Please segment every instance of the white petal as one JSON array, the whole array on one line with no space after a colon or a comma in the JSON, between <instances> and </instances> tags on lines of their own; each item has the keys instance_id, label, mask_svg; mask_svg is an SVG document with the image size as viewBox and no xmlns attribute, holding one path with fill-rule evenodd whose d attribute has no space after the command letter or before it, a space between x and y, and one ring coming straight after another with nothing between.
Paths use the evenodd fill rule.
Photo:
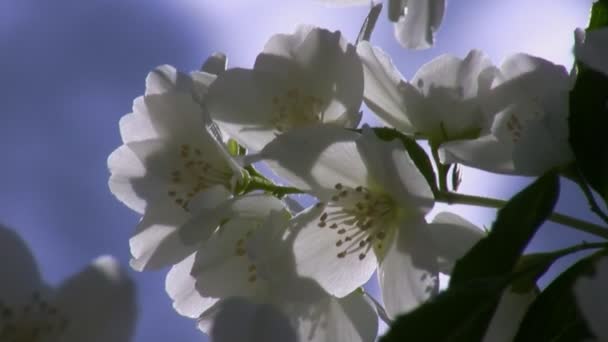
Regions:
<instances>
[{"instance_id":1,"label":"white petal","mask_svg":"<svg viewBox=\"0 0 608 342\"><path fill-rule=\"evenodd\" d=\"M368 178L367 168L358 151L355 142L359 134L347 130L329 126L317 126L319 127L302 128L280 135L262 150L259 157L268 163L271 169L284 179L288 180L292 185L305 191L310 191L316 196L324 200L332 196L335 191L334 186L338 183L354 188L358 186L367 186ZM292 151L298 151L297 155Z\"/></svg>"},{"instance_id":2,"label":"white petal","mask_svg":"<svg viewBox=\"0 0 608 342\"><path fill-rule=\"evenodd\" d=\"M151 95L146 96L140 101L135 101L133 110L134 114L148 117L151 124L156 133L159 138L172 138L184 136L189 137L195 137L202 136L206 121L204 115L203 111L199 104L195 102L189 90L187 93L179 93L175 92Z\"/></svg>"},{"instance_id":3,"label":"white petal","mask_svg":"<svg viewBox=\"0 0 608 342\"><path fill-rule=\"evenodd\" d=\"M250 298L266 298L268 291L268 283L257 274L255 265L248 255L247 249L248 240L264 219L253 220L239 217L228 221L203 244L196 254L196 259L190 274L196 279L196 288L203 297L220 298L225 298L233 296L238 296Z\"/></svg>"},{"instance_id":4,"label":"white petal","mask_svg":"<svg viewBox=\"0 0 608 342\"><path fill-rule=\"evenodd\" d=\"M339 253L343 252L347 246L357 246L359 241L342 241L343 235L339 234L336 230L328 227L319 227L318 222L323 210L314 206L293 218L293 230L297 232L293 246L297 271L300 276L306 278L311 278L318 282L321 287L330 294L340 298L346 296L368 281L377 267L377 261L375 253L370 250L362 260L359 256L360 252L347 252L344 257L338 257ZM341 240L342 244L336 242Z\"/></svg>"},{"instance_id":5,"label":"white petal","mask_svg":"<svg viewBox=\"0 0 608 342\"><path fill-rule=\"evenodd\" d=\"M434 217L433 223L426 225L429 231L435 244L437 252L442 262L442 273L450 274L453 266L456 261L463 256L482 238L486 235L484 231L462 217L453 213L447 212L441 212Z\"/></svg>"},{"instance_id":6,"label":"white petal","mask_svg":"<svg viewBox=\"0 0 608 342\"><path fill-rule=\"evenodd\" d=\"M422 66L417 72L411 82L424 97L423 99L410 96L411 100L407 102L410 122L420 132L439 141L477 134L483 128L490 127L481 109L481 104L484 97L488 92L496 71L488 57L479 50L471 50L464 60L448 55L440 56ZM446 111L446 107L451 109Z\"/></svg>"},{"instance_id":7,"label":"white petal","mask_svg":"<svg viewBox=\"0 0 608 342\"><path fill-rule=\"evenodd\" d=\"M497 308L485 334L483 342L508 342L513 341L519 328L519 325L530 306L537 296L536 289L530 291L525 293L516 293L508 289L502 295Z\"/></svg>"},{"instance_id":8,"label":"white petal","mask_svg":"<svg viewBox=\"0 0 608 342\"><path fill-rule=\"evenodd\" d=\"M190 208L189 202L199 193L213 186L220 185L230 190L241 177L239 168L235 161L230 158L219 143L209 136L205 137L183 137L178 140L160 140L160 139L132 142L114 152L109 159L109 166L112 173L110 180L110 188L117 197L131 207L139 211L144 207L154 205L158 206L162 203L182 208ZM206 143L207 138L211 140Z\"/></svg>"},{"instance_id":9,"label":"white petal","mask_svg":"<svg viewBox=\"0 0 608 342\"><path fill-rule=\"evenodd\" d=\"M0 258L0 272L4 281L0 281L0 308L2 304L11 306L15 304L19 306L30 299L34 291L39 291L44 285L40 276L37 264L27 245L17 233L6 227L0 224L0 249L2 252L2 258Z\"/></svg>"},{"instance_id":10,"label":"white petal","mask_svg":"<svg viewBox=\"0 0 608 342\"><path fill-rule=\"evenodd\" d=\"M175 264L182 260L192 253L195 249L197 245L186 245L180 237L178 228L184 224L191 216L182 209L176 206L160 205L162 206L153 206L147 209L146 213L138 225L134 235L129 239L130 250L133 258L130 262L131 267L139 271L156 269Z\"/></svg>"},{"instance_id":11,"label":"white petal","mask_svg":"<svg viewBox=\"0 0 608 342\"><path fill-rule=\"evenodd\" d=\"M284 81L272 73L242 69L230 69L225 72L213 83L208 92L206 105L212 118L233 138L248 149L258 151L275 137L273 119L278 114L273 102L273 98L283 95L288 89Z\"/></svg>"},{"instance_id":12,"label":"white petal","mask_svg":"<svg viewBox=\"0 0 608 342\"><path fill-rule=\"evenodd\" d=\"M88 267L63 283L57 291L56 304L62 314L68 317L69 322L62 341L77 342L85 341L98 342L105 342L109 341L124 342L130 341L133 335L137 316L137 312L134 287L132 282L121 269L117 261L111 257L106 256L98 258Z\"/></svg>"},{"instance_id":13,"label":"white petal","mask_svg":"<svg viewBox=\"0 0 608 342\"><path fill-rule=\"evenodd\" d=\"M331 100L325 111L325 116L331 116L331 112L343 113L348 112L358 113L362 100L364 88L362 64L354 46L347 43L339 31L333 32L324 29L314 28L297 48L294 55L298 70L306 81L303 91L317 96L326 101Z\"/></svg>"},{"instance_id":14,"label":"white petal","mask_svg":"<svg viewBox=\"0 0 608 342\"><path fill-rule=\"evenodd\" d=\"M528 100L534 101L544 109L554 109L556 101L559 106L567 106L567 102L564 102L572 85L570 77L565 67L553 63L544 59L526 54L520 53L509 56L502 64L500 68L500 76L495 79L487 110L497 112L513 104Z\"/></svg>"},{"instance_id":15,"label":"white petal","mask_svg":"<svg viewBox=\"0 0 608 342\"><path fill-rule=\"evenodd\" d=\"M281 33L271 36L264 46L262 53L257 57L254 66L255 70L271 72L277 72L286 77L285 73L290 69L289 65L289 61L293 59L299 46L300 46L315 27L311 25L303 25L301 24L296 27L294 34L285 34ZM282 65L278 66L276 62L281 61Z\"/></svg>"},{"instance_id":16,"label":"white petal","mask_svg":"<svg viewBox=\"0 0 608 342\"><path fill-rule=\"evenodd\" d=\"M204 241L208 238L215 229L223 223L233 218L240 219L263 220L272 211L279 211L284 209L284 203L280 200L272 196L266 194L254 193L242 196L235 197L229 200L222 199L221 193L218 193L219 197L214 197L218 200L203 203L201 199L195 199L195 204L198 208L194 217L182 227L181 235L185 242L192 244Z\"/></svg>"},{"instance_id":17,"label":"white petal","mask_svg":"<svg viewBox=\"0 0 608 342\"><path fill-rule=\"evenodd\" d=\"M220 52L215 52L204 62L201 68L201 71L207 73L214 75L218 75L226 70L227 58L225 54Z\"/></svg>"},{"instance_id":18,"label":"white petal","mask_svg":"<svg viewBox=\"0 0 608 342\"><path fill-rule=\"evenodd\" d=\"M193 72L189 74L192 79L192 95L195 100L199 103L204 105L209 88L213 82L217 79L217 76L213 74L200 71L202 72Z\"/></svg>"},{"instance_id":19,"label":"white petal","mask_svg":"<svg viewBox=\"0 0 608 342\"><path fill-rule=\"evenodd\" d=\"M512 144L508 144L503 141L499 142L496 137L488 134L477 139L469 140L462 140L450 141L441 145L439 151L441 163L458 163L477 168L491 172L508 174L513 173L514 169L512 153L513 153Z\"/></svg>"},{"instance_id":20,"label":"white petal","mask_svg":"<svg viewBox=\"0 0 608 342\"><path fill-rule=\"evenodd\" d=\"M158 135L151 122L149 117L133 113L130 113L123 116L119 121L119 127L121 138L124 144L134 141L139 141L158 138ZM142 106L143 97L139 97L134 100L134 107L138 106Z\"/></svg>"},{"instance_id":21,"label":"white petal","mask_svg":"<svg viewBox=\"0 0 608 342\"><path fill-rule=\"evenodd\" d=\"M394 318L399 314L412 310L436 294L439 286L438 275L437 254L434 247L432 239L423 218L416 221L403 222L395 237L395 241L390 247L384 259L380 264L378 274L383 301L389 317Z\"/></svg>"},{"instance_id":22,"label":"white petal","mask_svg":"<svg viewBox=\"0 0 608 342\"><path fill-rule=\"evenodd\" d=\"M146 82L146 86L145 95L160 94L177 91L178 92L190 93L190 90L192 86L192 82L189 76L178 71L172 65L163 65L156 68L147 75Z\"/></svg>"},{"instance_id":23,"label":"white petal","mask_svg":"<svg viewBox=\"0 0 608 342\"><path fill-rule=\"evenodd\" d=\"M445 0L411 0L407 1L393 0L388 1L392 3L405 3L407 9L405 15L401 16L395 26L395 35L400 44L404 47L412 49L425 49L431 47L434 42L434 35L442 21L445 9Z\"/></svg>"},{"instance_id":24,"label":"white petal","mask_svg":"<svg viewBox=\"0 0 608 342\"><path fill-rule=\"evenodd\" d=\"M312 304L296 305L291 306L287 303L282 306L291 319L296 322L297 331L301 341L320 342L371 342L375 340L378 327L378 318L373 308L360 292L356 292L340 299L328 297Z\"/></svg>"},{"instance_id":25,"label":"white petal","mask_svg":"<svg viewBox=\"0 0 608 342\"><path fill-rule=\"evenodd\" d=\"M357 45L357 51L362 60L364 68L364 98L367 105L383 122L390 126L409 134L416 133L410 122L406 110L408 97L404 95L404 92L411 91L412 87L407 87L404 79L400 72L394 66L389 56L378 47L372 47L369 42L363 41Z\"/></svg>"},{"instance_id":26,"label":"white petal","mask_svg":"<svg viewBox=\"0 0 608 342\"><path fill-rule=\"evenodd\" d=\"M166 290L173 303L173 307L180 315L192 318L198 318L208 309L218 301L213 298L203 298L198 292L195 287L196 279L189 274L195 261L195 253L191 255L179 263L173 266L167 275L165 283Z\"/></svg>"},{"instance_id":27,"label":"white petal","mask_svg":"<svg viewBox=\"0 0 608 342\"><path fill-rule=\"evenodd\" d=\"M288 319L283 313L273 306L268 304L257 304L242 298L232 298L218 302L215 309L209 315L205 314L201 320L211 321L211 337L214 342L233 342L237 341L248 342L295 342L299 341L293 328Z\"/></svg>"},{"instance_id":28,"label":"white petal","mask_svg":"<svg viewBox=\"0 0 608 342\"><path fill-rule=\"evenodd\" d=\"M145 180L146 171L142 162L138 159L136 154L126 145L122 145L110 154L107 162L111 175L109 181L109 187L114 196L123 203L136 212L143 214L146 207L146 201L141 194L138 194L137 187L133 182L134 179L138 179Z\"/></svg>"},{"instance_id":29,"label":"white petal","mask_svg":"<svg viewBox=\"0 0 608 342\"><path fill-rule=\"evenodd\" d=\"M380 140L370 128L365 126L362 134L357 140L357 147L369 170L369 174L372 184L380 187L382 192L390 194L392 199L396 201L398 206L405 208L408 213L425 214L434 206L434 197L430 188L424 177L412 161L402 144L397 139L389 142Z\"/></svg>"},{"instance_id":30,"label":"white petal","mask_svg":"<svg viewBox=\"0 0 608 342\"><path fill-rule=\"evenodd\" d=\"M262 70L276 73L302 92L322 99L325 103L324 116L331 117L345 112L358 113L363 94L363 74L361 62L353 45L347 43L339 31L333 32L321 28L300 25L292 36L281 34L273 36L266 45L262 54L257 57L254 70Z\"/></svg>"},{"instance_id":31,"label":"white petal","mask_svg":"<svg viewBox=\"0 0 608 342\"><path fill-rule=\"evenodd\" d=\"M584 43L575 46L575 52L576 58L591 68L608 75L608 29L604 28L593 30L585 33Z\"/></svg>"},{"instance_id":32,"label":"white petal","mask_svg":"<svg viewBox=\"0 0 608 342\"><path fill-rule=\"evenodd\" d=\"M608 284L608 257L603 257L597 262L594 277L582 277L577 280L574 286L574 291L580 310L590 329L598 339L600 341L608 341L608 326L605 319L608 317L608 302L605 295Z\"/></svg>"},{"instance_id":33,"label":"white petal","mask_svg":"<svg viewBox=\"0 0 608 342\"><path fill-rule=\"evenodd\" d=\"M568 140L568 130L566 118L563 121L565 127L557 128L552 127L551 118L546 116L542 119L529 122L514 147L513 154L513 159L514 167L518 174L527 175L538 176L543 174L551 168L566 165L575 159Z\"/></svg>"}]
</instances>

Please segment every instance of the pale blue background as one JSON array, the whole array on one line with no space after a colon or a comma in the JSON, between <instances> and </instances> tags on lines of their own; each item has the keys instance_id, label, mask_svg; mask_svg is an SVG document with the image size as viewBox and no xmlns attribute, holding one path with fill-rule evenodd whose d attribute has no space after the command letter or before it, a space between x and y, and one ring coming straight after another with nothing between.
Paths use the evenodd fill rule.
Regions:
<instances>
[{"instance_id":1,"label":"pale blue background","mask_svg":"<svg viewBox=\"0 0 608 342\"><path fill-rule=\"evenodd\" d=\"M117 124L120 117L130 111L132 100L143 93L145 74L157 65L168 63L186 71L194 69L213 51L226 51L232 66L249 67L269 36L277 32L291 32L297 23L304 22L341 30L353 41L366 8L343 9L327 8L308 0L248 0L0 0L0 221L16 229L32 249L49 283L56 284L100 254L114 254L126 265L129 257L127 241L139 218L112 197L107 187L106 157L120 144ZM590 1L574 0L501 1L455 0L450 2L435 48L421 52L408 52L398 47L392 36L392 28L383 14L372 40L393 56L402 73L409 79L421 64L442 53L450 52L463 57L470 48L482 48L498 63L509 53L527 51L569 65L573 28L585 25ZM194 322L175 315L164 293L164 272L131 274L137 283L141 314L135 340L139 342L172 341L200 341L202 335L194 329ZM466 192L504 197L515 192L525 179L482 177L466 172L463 188ZM535 240L533 249L563 246L587 237L550 225ZM577 191L569 185L567 199L560 203L560 210L583 217L590 217ZM476 223L488 225L491 221L491 211L466 209Z\"/></svg>"}]
</instances>

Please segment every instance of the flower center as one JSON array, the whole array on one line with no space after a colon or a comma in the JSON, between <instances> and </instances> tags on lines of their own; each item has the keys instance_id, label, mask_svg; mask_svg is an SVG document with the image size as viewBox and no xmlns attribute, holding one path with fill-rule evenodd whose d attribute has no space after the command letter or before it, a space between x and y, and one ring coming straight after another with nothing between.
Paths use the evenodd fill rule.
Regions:
<instances>
[{"instance_id":1,"label":"flower center","mask_svg":"<svg viewBox=\"0 0 608 342\"><path fill-rule=\"evenodd\" d=\"M513 143L517 143L520 139L524 131L531 121L541 120L544 114L538 99L534 98L523 105L520 105L512 109L506 122L506 127Z\"/></svg>"},{"instance_id":2,"label":"flower center","mask_svg":"<svg viewBox=\"0 0 608 342\"><path fill-rule=\"evenodd\" d=\"M67 318L60 313L57 308L42 299L39 293L34 292L31 297L30 301L21 307L11 307L0 302L0 341L23 342L46 342L59 341L68 326L69 322Z\"/></svg>"},{"instance_id":3,"label":"flower center","mask_svg":"<svg viewBox=\"0 0 608 342\"><path fill-rule=\"evenodd\" d=\"M169 189L167 195L173 200L175 204L181 207L186 211L189 211L188 205L193 197L200 192L214 185L222 185L230 190L230 182L233 175L232 171L228 168L218 168L212 163L205 159L200 149L187 144L182 144L179 152L180 162L179 167L170 173L172 186Z\"/></svg>"},{"instance_id":4,"label":"flower center","mask_svg":"<svg viewBox=\"0 0 608 342\"><path fill-rule=\"evenodd\" d=\"M248 230L243 237L237 240L234 247L236 256L246 259L247 267L247 281L250 283L254 283L258 280L257 270L256 266L251 261L248 255L247 250L246 244L248 239L250 239L253 234L253 230Z\"/></svg>"},{"instance_id":5,"label":"flower center","mask_svg":"<svg viewBox=\"0 0 608 342\"><path fill-rule=\"evenodd\" d=\"M284 94L280 96L274 96L272 99L272 117L271 122L277 133L281 134L295 127L307 126L323 122L324 116L325 101L315 96L304 94L297 88L291 88Z\"/></svg>"},{"instance_id":6,"label":"flower center","mask_svg":"<svg viewBox=\"0 0 608 342\"><path fill-rule=\"evenodd\" d=\"M396 216L395 204L389 196L372 192L367 188L360 186L354 188L346 187L338 182L334 187L336 191L328 203L318 203L316 207L323 208L317 224L322 229L328 228L335 231L337 238L335 245L338 250L337 258L344 258L348 255L358 254L359 260L363 260L371 249L382 255L387 244L385 242L393 232L394 228L390 223Z\"/></svg>"}]
</instances>

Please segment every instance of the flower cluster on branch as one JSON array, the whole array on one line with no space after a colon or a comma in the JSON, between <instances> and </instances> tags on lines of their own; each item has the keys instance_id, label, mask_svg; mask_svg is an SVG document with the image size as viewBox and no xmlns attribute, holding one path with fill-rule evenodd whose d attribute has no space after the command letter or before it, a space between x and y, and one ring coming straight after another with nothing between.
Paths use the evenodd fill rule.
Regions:
<instances>
[{"instance_id":1,"label":"flower cluster on branch","mask_svg":"<svg viewBox=\"0 0 608 342\"><path fill-rule=\"evenodd\" d=\"M603 80L608 69L607 29L590 30L585 40L581 31L576 48L577 66L570 71L543 58L521 53L509 56L497 66L480 50L471 50L464 59L444 54L424 64L410 81L405 80L387 53L365 39L350 44L340 32L301 25L293 33L272 35L251 68L226 68L226 56L220 53L210 56L200 71L185 74L168 65L158 67L147 76L145 94L134 101L133 110L119 121L123 144L109 156L110 189L118 199L143 216L130 240L133 268L142 272L170 266L165 285L177 313L196 320L199 328L217 341L374 341L378 334L378 316L392 326L384 340L530 341L530 327L547 309L548 295L567 292L575 312L579 302L583 313L572 318L582 322L572 336L606 336L588 295L605 283L605 243L586 244L538 255L524 255L525 246L545 219L608 238L604 227L552 212L559 193L559 175L577 181L602 216L593 191L605 197L602 179L595 179L575 137L590 120L576 111L606 113L606 87L592 101L577 95L588 74ZM445 0L395 1L386 4L400 44L410 48L429 48L442 19ZM457 193L458 164L497 173L541 177L508 202ZM567 280L556 279L556 289L540 292L534 283L557 258L582 249L599 249L588 268L600 259L598 277L582 279L580 271ZM455 213L445 212L426 217L437 202L494 206L500 210L489 234ZM361 123L363 102L385 127L371 127ZM375 300L361 288L376 274L382 300ZM293 195L302 193L315 197L316 203L307 208L296 208ZM456 311L457 319L443 321L434 329L430 319ZM558 323L550 322L542 333L552 338L560 333ZM439 292L439 273L452 276L448 290ZM362 1L324 1L345 5ZM431 156L418 144L427 141ZM447 181L450 170L454 175L451 190ZM267 167L273 174L261 174L260 165Z\"/></svg>"}]
</instances>

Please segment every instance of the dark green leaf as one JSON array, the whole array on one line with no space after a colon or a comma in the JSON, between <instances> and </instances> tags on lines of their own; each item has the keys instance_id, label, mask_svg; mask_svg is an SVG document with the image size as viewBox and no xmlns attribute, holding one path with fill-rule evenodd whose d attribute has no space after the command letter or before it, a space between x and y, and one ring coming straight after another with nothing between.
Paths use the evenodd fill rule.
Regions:
<instances>
[{"instance_id":1,"label":"dark green leaf","mask_svg":"<svg viewBox=\"0 0 608 342\"><path fill-rule=\"evenodd\" d=\"M393 323L390 330L380 341L385 342L429 341L438 342L464 342L481 341L503 290L508 283L508 278L492 278L490 279L477 280L467 283L465 287L453 288L441 293L434 299L422 305L412 312L401 316Z\"/></svg>"},{"instance_id":2,"label":"dark green leaf","mask_svg":"<svg viewBox=\"0 0 608 342\"><path fill-rule=\"evenodd\" d=\"M427 154L421 146L416 141L416 140L405 135L397 130L392 128L383 127L373 129L377 137L383 140L388 141L395 139L399 139L409 154L411 159L425 178L431 189L435 195L438 191L436 180L436 175L429 158Z\"/></svg>"},{"instance_id":3,"label":"dark green leaf","mask_svg":"<svg viewBox=\"0 0 608 342\"><path fill-rule=\"evenodd\" d=\"M599 0L594 3L592 7L590 21L587 30L591 30L600 28L608 26L608 1L604 0Z\"/></svg>"},{"instance_id":4,"label":"dark green leaf","mask_svg":"<svg viewBox=\"0 0 608 342\"><path fill-rule=\"evenodd\" d=\"M592 336L589 331L578 309L577 303L572 291L573 285L580 276L590 273L596 260L607 253L603 251L581 260L560 275L543 291L530 307L520 326L515 342L542 341L581 341Z\"/></svg>"},{"instance_id":5,"label":"dark green leaf","mask_svg":"<svg viewBox=\"0 0 608 342\"><path fill-rule=\"evenodd\" d=\"M608 108L606 104L608 100L608 77L579 64L577 80L573 89L570 93L569 104L570 115L569 120L569 138L575 157L577 165L585 179L593 189L601 195L605 202L608 202L608 150L608 139L605 139L605 130L608 125ZM608 26L608 1L603 0L597 2L593 5L591 19L587 30L592 30Z\"/></svg>"},{"instance_id":6,"label":"dark green leaf","mask_svg":"<svg viewBox=\"0 0 608 342\"><path fill-rule=\"evenodd\" d=\"M489 234L481 240L462 258L456 264L450 280L450 287L462 285L474 279L507 275L512 272L527 245L540 226L552 212L559 194L559 177L557 171L550 171L525 189L517 194L500 210Z\"/></svg>"}]
</instances>

